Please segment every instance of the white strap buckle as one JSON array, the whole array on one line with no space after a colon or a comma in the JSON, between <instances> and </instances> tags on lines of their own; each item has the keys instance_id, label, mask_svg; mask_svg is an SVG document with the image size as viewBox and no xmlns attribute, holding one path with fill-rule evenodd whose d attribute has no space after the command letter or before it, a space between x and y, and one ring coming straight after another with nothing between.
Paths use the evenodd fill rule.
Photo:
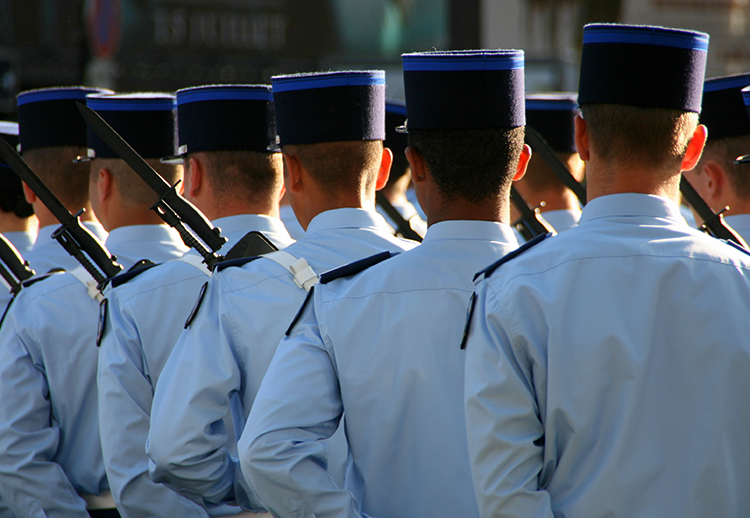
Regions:
<instances>
[{"instance_id":1,"label":"white strap buckle","mask_svg":"<svg viewBox=\"0 0 750 518\"><path fill-rule=\"evenodd\" d=\"M318 282L318 276L303 257L298 259L287 252L283 251L278 251L260 256L270 259L288 270L293 276L293 280L298 287L304 289L309 292L312 287Z\"/></svg>"},{"instance_id":2,"label":"white strap buckle","mask_svg":"<svg viewBox=\"0 0 750 518\"><path fill-rule=\"evenodd\" d=\"M100 302L105 298L98 289L97 282L82 265L70 271L70 273L86 287L89 296L96 301Z\"/></svg>"}]
</instances>

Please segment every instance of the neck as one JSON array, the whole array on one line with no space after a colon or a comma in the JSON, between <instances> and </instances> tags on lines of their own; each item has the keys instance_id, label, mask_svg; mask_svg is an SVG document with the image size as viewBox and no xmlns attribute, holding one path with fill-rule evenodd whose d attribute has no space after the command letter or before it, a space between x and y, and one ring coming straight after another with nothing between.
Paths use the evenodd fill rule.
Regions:
<instances>
[{"instance_id":1,"label":"neck","mask_svg":"<svg viewBox=\"0 0 750 518\"><path fill-rule=\"evenodd\" d=\"M411 182L410 174L406 174L391 184L387 185L381 191L385 198L393 205L405 205L408 201L406 195L407 190Z\"/></svg>"},{"instance_id":2,"label":"neck","mask_svg":"<svg viewBox=\"0 0 750 518\"><path fill-rule=\"evenodd\" d=\"M539 206L541 212L561 210L580 210L580 204L577 198L573 192L566 188L561 190L551 189L535 192L527 192L521 189L521 185L517 182L516 187L523 198L531 207L535 207ZM543 201L545 206L540 206Z\"/></svg>"},{"instance_id":3,"label":"neck","mask_svg":"<svg viewBox=\"0 0 750 518\"><path fill-rule=\"evenodd\" d=\"M39 223L37 218L33 216L28 218L21 218L12 213L4 213L0 218L0 233L13 232L37 232L39 227Z\"/></svg>"},{"instance_id":4,"label":"neck","mask_svg":"<svg viewBox=\"0 0 750 518\"><path fill-rule=\"evenodd\" d=\"M128 207L119 207L115 210L111 210L107 212L106 220L102 220L102 223L108 232L121 227L137 225L153 225L164 224L164 221L153 211L149 210L149 207L143 206L136 207L130 206Z\"/></svg>"},{"instance_id":5,"label":"neck","mask_svg":"<svg viewBox=\"0 0 750 518\"><path fill-rule=\"evenodd\" d=\"M220 201L215 200L210 204L196 204L208 219L212 221L221 218L249 214L262 215L279 218L279 207L278 203L268 200L252 203L246 203L241 201L225 200Z\"/></svg>"},{"instance_id":6,"label":"neck","mask_svg":"<svg viewBox=\"0 0 750 518\"><path fill-rule=\"evenodd\" d=\"M35 214L38 220L38 224L39 228L60 224L59 220L55 217L43 203L37 199L33 204ZM80 216L81 221L98 221L89 201L84 207L84 211ZM80 207L73 207L67 206L66 208L74 215L82 208Z\"/></svg>"},{"instance_id":7,"label":"neck","mask_svg":"<svg viewBox=\"0 0 750 518\"><path fill-rule=\"evenodd\" d=\"M430 189L425 194L426 205L424 209L427 217L428 226L444 221L457 220L471 220L497 222L506 224L510 222L509 189L500 195L479 203L470 202L462 199L447 200L435 189Z\"/></svg>"},{"instance_id":8,"label":"neck","mask_svg":"<svg viewBox=\"0 0 750 518\"><path fill-rule=\"evenodd\" d=\"M665 197L677 202L679 198L679 189L680 173L658 171L637 165L612 165L599 162L593 159L587 165L587 197L589 201L598 197L612 194L631 193L647 194Z\"/></svg>"}]
</instances>

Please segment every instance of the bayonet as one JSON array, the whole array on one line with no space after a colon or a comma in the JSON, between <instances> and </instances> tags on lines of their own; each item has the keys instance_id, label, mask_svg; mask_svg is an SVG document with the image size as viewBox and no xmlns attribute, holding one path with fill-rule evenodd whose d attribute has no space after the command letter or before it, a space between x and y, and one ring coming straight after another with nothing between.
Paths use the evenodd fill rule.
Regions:
<instances>
[{"instance_id":1,"label":"bayonet","mask_svg":"<svg viewBox=\"0 0 750 518\"><path fill-rule=\"evenodd\" d=\"M715 213L696 191L686 178L682 176L680 182L680 190L683 196L689 204L703 221L702 225L697 228L702 231L707 233L719 239L731 241L744 248L750 250L747 244L739 234L724 221L723 214L730 207L725 207L722 211Z\"/></svg>"},{"instance_id":2,"label":"bayonet","mask_svg":"<svg viewBox=\"0 0 750 518\"><path fill-rule=\"evenodd\" d=\"M511 186L511 191L510 198L521 214L520 219L513 223L515 227L527 241L541 235L549 233L556 234L554 229L543 217L538 207L532 210L514 186Z\"/></svg>"},{"instance_id":3,"label":"bayonet","mask_svg":"<svg viewBox=\"0 0 750 518\"><path fill-rule=\"evenodd\" d=\"M216 253L227 240L194 205L184 198L177 190L178 182L171 186L95 111L81 103L77 103L79 110L89 126L156 192L159 198L151 208L169 225L178 231L185 244L200 253L209 269L224 258Z\"/></svg>"},{"instance_id":4,"label":"bayonet","mask_svg":"<svg viewBox=\"0 0 750 518\"><path fill-rule=\"evenodd\" d=\"M22 288L22 283L26 280L35 275L35 271L29 267L29 263L23 259L18 251L6 237L0 234L0 260L3 262L0 265L0 274L7 284L12 295L16 296Z\"/></svg>"},{"instance_id":5,"label":"bayonet","mask_svg":"<svg viewBox=\"0 0 750 518\"><path fill-rule=\"evenodd\" d=\"M544 137L532 127L526 125L525 129L526 133L525 139L527 144L532 148L532 152L538 154L563 184L571 190L579 200L581 206L585 206L587 202L585 189L572 175L567 167L559 158Z\"/></svg>"},{"instance_id":6,"label":"bayonet","mask_svg":"<svg viewBox=\"0 0 750 518\"><path fill-rule=\"evenodd\" d=\"M396 225L395 232L403 238L421 242L424 236L421 235L411 227L410 222L403 217L400 213L379 190L376 194L376 203L382 208L395 224Z\"/></svg>"},{"instance_id":7,"label":"bayonet","mask_svg":"<svg viewBox=\"0 0 750 518\"><path fill-rule=\"evenodd\" d=\"M80 222L80 215L84 212L84 208L74 215L68 210L12 147L0 138L0 154L12 170L27 184L40 200L62 224L52 235L65 249L72 256L79 262L96 281L100 291L104 288L107 282L121 271L122 267L99 240Z\"/></svg>"}]
</instances>

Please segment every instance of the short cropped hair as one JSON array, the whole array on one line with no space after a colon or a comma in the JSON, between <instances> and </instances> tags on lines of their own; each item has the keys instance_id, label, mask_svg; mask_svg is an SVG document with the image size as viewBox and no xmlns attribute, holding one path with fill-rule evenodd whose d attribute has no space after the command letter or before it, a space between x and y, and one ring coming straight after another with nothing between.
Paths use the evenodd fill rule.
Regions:
<instances>
[{"instance_id":1,"label":"short cropped hair","mask_svg":"<svg viewBox=\"0 0 750 518\"><path fill-rule=\"evenodd\" d=\"M745 135L711 140L709 132L709 139L705 146L703 155L699 167L706 159L712 159L718 162L727 172L730 184L736 196L742 199L750 199L750 165L746 164L735 164L734 160L739 156L747 153L750 148L750 135Z\"/></svg>"},{"instance_id":2,"label":"short cropped hair","mask_svg":"<svg viewBox=\"0 0 750 518\"><path fill-rule=\"evenodd\" d=\"M502 193L509 185L516 172L525 137L525 127L510 128L460 130L410 129L408 134L409 146L420 152L432 174L437 187L446 200L462 199L474 203L484 202Z\"/></svg>"},{"instance_id":3,"label":"short cropped hair","mask_svg":"<svg viewBox=\"0 0 750 518\"><path fill-rule=\"evenodd\" d=\"M208 151L189 154L187 158L195 157L200 159L205 165L206 173L209 177L212 188L219 201L223 199L241 199L254 203L260 203L277 194L281 187L283 163L280 153L249 151Z\"/></svg>"},{"instance_id":4,"label":"short cropped hair","mask_svg":"<svg viewBox=\"0 0 750 518\"><path fill-rule=\"evenodd\" d=\"M96 178L100 169L105 168L109 170L125 203L136 205L151 205L157 201L158 196L138 174L130 168L124 160L117 158L95 158L91 163L90 172L92 179ZM147 163L167 182L172 185L183 178L183 165L165 164L156 159L146 159Z\"/></svg>"},{"instance_id":5,"label":"short cropped hair","mask_svg":"<svg viewBox=\"0 0 750 518\"><path fill-rule=\"evenodd\" d=\"M586 123L591 150L601 159L608 162L630 164L646 164L655 169L673 168L680 165L698 123L698 114L690 112L660 108L645 108L626 105L606 104L583 104L581 110Z\"/></svg>"},{"instance_id":6,"label":"short cropped hair","mask_svg":"<svg viewBox=\"0 0 750 518\"><path fill-rule=\"evenodd\" d=\"M61 147L37 148L23 152L23 157L40 178L63 204L70 207L78 207L82 208L88 204L89 200L88 182L89 178L89 165L85 163L73 163L74 159L79 156L86 156L87 148L72 146L63 146Z\"/></svg>"},{"instance_id":7,"label":"short cropped hair","mask_svg":"<svg viewBox=\"0 0 750 518\"><path fill-rule=\"evenodd\" d=\"M382 160L383 150L383 143L379 139L369 141L352 141L291 145L283 146L283 152L297 157L316 182L320 188L329 194L335 194L348 191L358 191L363 188L367 189L376 182Z\"/></svg>"}]
</instances>

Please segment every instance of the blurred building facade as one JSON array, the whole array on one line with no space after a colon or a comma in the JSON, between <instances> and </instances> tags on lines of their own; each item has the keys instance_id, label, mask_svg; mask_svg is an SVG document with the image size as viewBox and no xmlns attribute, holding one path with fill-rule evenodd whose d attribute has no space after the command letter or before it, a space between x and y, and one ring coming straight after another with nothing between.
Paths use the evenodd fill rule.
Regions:
<instances>
[{"instance_id":1,"label":"blurred building facade","mask_svg":"<svg viewBox=\"0 0 750 518\"><path fill-rule=\"evenodd\" d=\"M750 0L0 0L0 116L14 117L16 91L54 85L88 84L122 90L170 90L198 84L268 82L273 74L316 70L376 67L386 69L389 97L401 98L401 52L455 48L523 48L527 55L527 91L576 90L582 25L589 22L618 22L656 24L710 32L709 76L750 70Z\"/></svg>"}]
</instances>

